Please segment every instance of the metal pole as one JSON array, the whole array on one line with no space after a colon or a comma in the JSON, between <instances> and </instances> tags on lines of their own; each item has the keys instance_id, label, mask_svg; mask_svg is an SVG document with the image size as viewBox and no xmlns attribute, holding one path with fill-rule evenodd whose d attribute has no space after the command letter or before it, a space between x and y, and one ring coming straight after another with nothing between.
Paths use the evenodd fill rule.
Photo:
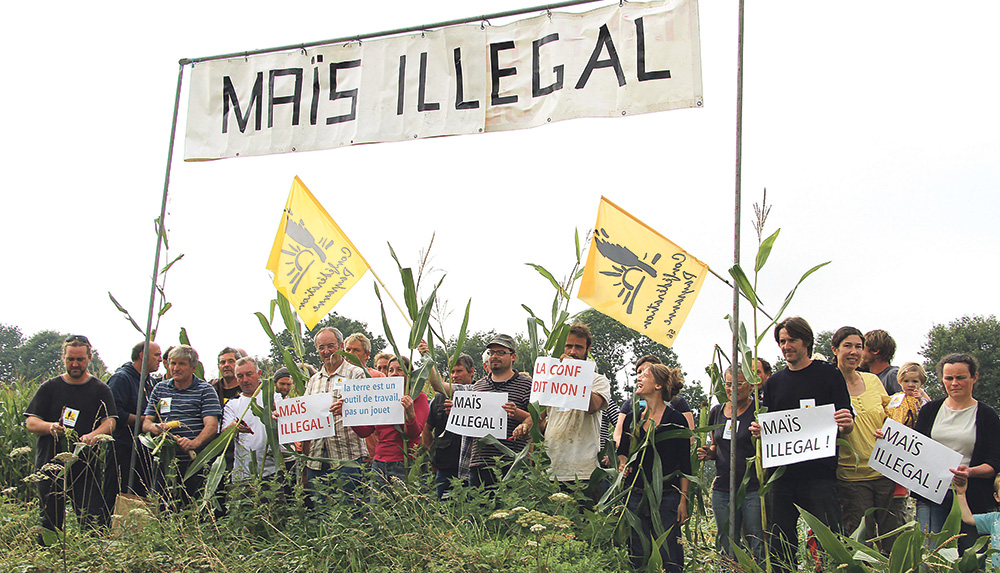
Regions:
<instances>
[{"instance_id":1,"label":"metal pole","mask_svg":"<svg viewBox=\"0 0 1000 573\"><path fill-rule=\"evenodd\" d=\"M730 545L736 545L735 515L736 516L735 498L737 490L736 473L737 466L736 437L737 429L736 420L738 411L736 398L740 363L742 358L739 351L739 288L733 287L733 340L732 383L730 397L732 427L730 445L730 461L729 512L730 518L728 526ZM736 114L736 136L734 230L734 265L739 265L740 261L741 197L742 112L744 25L744 0L739 0L738 13L738 48Z\"/></svg>"},{"instance_id":2,"label":"metal pole","mask_svg":"<svg viewBox=\"0 0 1000 573\"><path fill-rule=\"evenodd\" d=\"M267 48L182 60L184 62L193 64L220 59L238 58L269 53L294 50L299 50L332 44L358 41L374 38L421 31L493 19L497 19L585 4L604 1L606 0L567 0L538 6L456 19L434 23L363 34L277 47Z\"/></svg>"},{"instance_id":3,"label":"metal pole","mask_svg":"<svg viewBox=\"0 0 1000 573\"><path fill-rule=\"evenodd\" d=\"M134 488L135 471L138 449L134 438L140 434L142 414L145 406L144 393L146 379L149 374L148 369L148 361L150 338L155 305L161 250L164 241L165 229L165 217L173 152L176 135L184 67L188 61L180 60L176 87L175 100L167 157L160 213L156 228L157 232L157 239L150 292L149 305L145 332L146 336L144 341L139 386L136 404L136 421L134 426L132 454L128 484L128 491Z\"/></svg>"}]
</instances>

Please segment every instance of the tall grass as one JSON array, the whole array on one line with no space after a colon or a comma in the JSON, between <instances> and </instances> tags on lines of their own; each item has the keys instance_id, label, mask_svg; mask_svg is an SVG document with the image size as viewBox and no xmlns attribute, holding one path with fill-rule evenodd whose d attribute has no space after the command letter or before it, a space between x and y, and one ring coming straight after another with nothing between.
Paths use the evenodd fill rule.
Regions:
<instances>
[{"instance_id":1,"label":"tall grass","mask_svg":"<svg viewBox=\"0 0 1000 573\"><path fill-rule=\"evenodd\" d=\"M38 385L37 379L27 380L21 376L6 383L0 384L0 488L4 489L6 497L14 497L24 502L34 498L34 488L21 480L33 472L34 446L35 441L24 425L24 412Z\"/></svg>"}]
</instances>

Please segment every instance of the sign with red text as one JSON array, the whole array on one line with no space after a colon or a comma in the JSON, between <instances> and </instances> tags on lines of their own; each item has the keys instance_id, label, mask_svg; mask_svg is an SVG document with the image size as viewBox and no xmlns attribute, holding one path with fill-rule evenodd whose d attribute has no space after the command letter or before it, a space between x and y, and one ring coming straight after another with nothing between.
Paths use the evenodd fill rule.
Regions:
<instances>
[{"instance_id":1,"label":"sign with red text","mask_svg":"<svg viewBox=\"0 0 1000 573\"><path fill-rule=\"evenodd\" d=\"M275 406L278 417L279 443L284 444L299 441L304 441L333 436L335 432L330 411L333 400L332 393L323 393L276 401Z\"/></svg>"},{"instance_id":2,"label":"sign with red text","mask_svg":"<svg viewBox=\"0 0 1000 573\"><path fill-rule=\"evenodd\" d=\"M836 441L838 428L834 419L835 406L831 404L759 414L759 422L761 429L761 448L764 468L783 466L799 462L836 456Z\"/></svg>"},{"instance_id":3,"label":"sign with red text","mask_svg":"<svg viewBox=\"0 0 1000 573\"><path fill-rule=\"evenodd\" d=\"M918 432L888 418L882 428L885 437L876 440L869 461L869 466L909 490L935 503L942 503L952 481L951 469L957 468L962 462L962 455Z\"/></svg>"},{"instance_id":4,"label":"sign with red text","mask_svg":"<svg viewBox=\"0 0 1000 573\"><path fill-rule=\"evenodd\" d=\"M556 357L543 357L536 358L530 400L544 406L587 411L589 407L591 390L596 366L594 362L571 359L560 360Z\"/></svg>"},{"instance_id":5,"label":"sign with red text","mask_svg":"<svg viewBox=\"0 0 1000 573\"><path fill-rule=\"evenodd\" d=\"M400 377L381 377L383 378L345 379L341 387L341 394L344 400L343 411L343 426L348 427L365 425L404 424L404 411L401 401L404 391L404 379Z\"/></svg>"},{"instance_id":6,"label":"sign with red text","mask_svg":"<svg viewBox=\"0 0 1000 573\"><path fill-rule=\"evenodd\" d=\"M508 394L504 392L488 392L456 391L452 399L453 405L445 429L459 435L479 438L490 434L498 439L507 439L507 414L502 405L508 402Z\"/></svg>"}]
</instances>

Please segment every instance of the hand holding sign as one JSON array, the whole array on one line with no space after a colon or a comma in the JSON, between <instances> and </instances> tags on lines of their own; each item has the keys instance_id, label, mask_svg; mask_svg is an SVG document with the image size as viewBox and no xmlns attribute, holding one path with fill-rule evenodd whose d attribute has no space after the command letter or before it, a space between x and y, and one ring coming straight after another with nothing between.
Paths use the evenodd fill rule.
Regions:
<instances>
[{"instance_id":1,"label":"hand holding sign","mask_svg":"<svg viewBox=\"0 0 1000 573\"><path fill-rule=\"evenodd\" d=\"M330 412L332 393L324 393L276 401L275 403L279 430L279 443L283 444L333 436L335 431Z\"/></svg>"}]
</instances>

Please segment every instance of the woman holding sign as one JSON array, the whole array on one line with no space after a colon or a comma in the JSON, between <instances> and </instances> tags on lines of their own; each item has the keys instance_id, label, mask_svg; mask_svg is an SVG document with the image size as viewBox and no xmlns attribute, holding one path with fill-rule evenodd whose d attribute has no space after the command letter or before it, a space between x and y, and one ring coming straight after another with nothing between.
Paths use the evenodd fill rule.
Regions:
<instances>
[{"instance_id":1,"label":"woman holding sign","mask_svg":"<svg viewBox=\"0 0 1000 573\"><path fill-rule=\"evenodd\" d=\"M868 538L884 534L895 528L897 521L890 512L895 483L867 465L875 444L875 431L881 428L887 416L885 406L890 400L878 376L870 373L857 371L864 353L864 334L855 327L845 326L836 331L832 339L832 350L838 367L844 377L855 415L854 423L856 430L842 437L849 443L850 448L839 448L837 474L843 529L846 534L852 534L860 524L867 510L874 507L879 508L866 519ZM893 540L887 539L880 543L883 553L888 554Z\"/></svg>"},{"instance_id":2,"label":"woman holding sign","mask_svg":"<svg viewBox=\"0 0 1000 573\"><path fill-rule=\"evenodd\" d=\"M966 496L971 511L976 514L997 511L997 504L993 494L993 477L1000 465L1000 419L991 407L974 399L973 391L978 378L978 361L970 354L949 354L938 363L937 372L947 394L947 398L931 401L920 409L914 429L962 455L962 464L968 466L968 488ZM949 492L940 505L915 495L917 499L917 518L923 530L935 533L940 531L952 506L953 492ZM963 552L974 544L978 536L975 527L963 523L961 532L967 535L958 539L959 552Z\"/></svg>"},{"instance_id":3,"label":"woman holding sign","mask_svg":"<svg viewBox=\"0 0 1000 573\"><path fill-rule=\"evenodd\" d=\"M410 362L404 357L397 358L393 357L388 364L388 377L403 377L404 393L400 401L404 409L404 423L401 429L393 424L387 424L368 426L355 426L351 428L359 437L366 438L375 432L379 436L373 459L372 469L385 480L393 476L401 479L406 479L405 459L415 459L415 452L420 440L421 434L429 412L429 403L426 395L421 392L415 400L404 391L408 389L406 370L409 370ZM407 367L405 371L400 361Z\"/></svg>"},{"instance_id":4,"label":"woman holding sign","mask_svg":"<svg viewBox=\"0 0 1000 573\"><path fill-rule=\"evenodd\" d=\"M688 430L686 419L668 403L678 394L683 384L679 369L673 369L661 364L655 364L639 373L635 394L647 403L637 418L632 410L626 413L621 442L618 447L619 471L623 473L622 483L627 490L626 504L629 511L637 517L641 526L641 531L632 530L629 543L630 557L633 565L638 571L642 567L645 555L650 553L650 538L668 532L660 551L665 571L680 572L683 566L683 551L679 542L680 526L687 518L687 496L689 481L684 475L691 473L690 442L688 433L674 437L666 437L671 431ZM655 495L653 487L646 487L664 477L657 515L652 516L647 496ZM654 519L660 522L662 529L654 526ZM653 475L656 465L661 475Z\"/></svg>"}]
</instances>

